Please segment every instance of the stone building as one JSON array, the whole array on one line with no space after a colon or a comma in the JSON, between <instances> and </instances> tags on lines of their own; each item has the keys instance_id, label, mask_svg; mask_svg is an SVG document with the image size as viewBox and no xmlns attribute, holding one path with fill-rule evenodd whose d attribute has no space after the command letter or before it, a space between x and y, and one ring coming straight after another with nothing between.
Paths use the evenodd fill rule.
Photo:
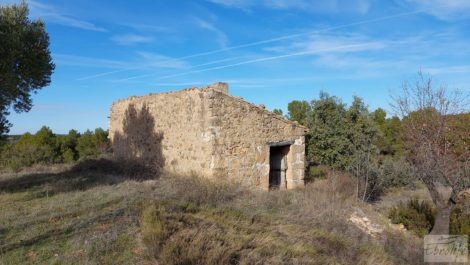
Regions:
<instances>
[{"instance_id":1,"label":"stone building","mask_svg":"<svg viewBox=\"0 0 470 265\"><path fill-rule=\"evenodd\" d=\"M163 170L180 174L188 174L193 173L210 178L228 178L249 186L267 190L271 188L288 189L304 186L305 158L305 140L306 128L281 116L268 111L262 105L256 106L238 97L228 95L228 85L224 83L217 83L203 88L191 88L173 92L168 92L124 99L113 103L111 110L109 133L115 155L122 158L136 158Z\"/></svg>"}]
</instances>

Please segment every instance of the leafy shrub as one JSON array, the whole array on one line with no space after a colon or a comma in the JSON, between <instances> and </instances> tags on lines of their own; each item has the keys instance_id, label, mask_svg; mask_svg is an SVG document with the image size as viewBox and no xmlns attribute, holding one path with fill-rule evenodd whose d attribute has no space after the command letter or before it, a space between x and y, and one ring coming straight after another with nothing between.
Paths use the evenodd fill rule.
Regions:
<instances>
[{"instance_id":1,"label":"leafy shrub","mask_svg":"<svg viewBox=\"0 0 470 265\"><path fill-rule=\"evenodd\" d=\"M465 213L465 212L462 206L458 205L453 210L450 217L450 233L456 235L467 235L469 238L469 248L470 246L470 213Z\"/></svg>"},{"instance_id":2,"label":"leafy shrub","mask_svg":"<svg viewBox=\"0 0 470 265\"><path fill-rule=\"evenodd\" d=\"M413 170L412 166L402 158L397 160L389 157L385 158L379 168L379 175L381 183L383 189L398 187L403 187L405 186L410 187L414 187L414 183Z\"/></svg>"},{"instance_id":3,"label":"leafy shrub","mask_svg":"<svg viewBox=\"0 0 470 265\"><path fill-rule=\"evenodd\" d=\"M71 149L68 148L64 151L62 151L62 162L67 163L71 163L75 161L76 160L76 156L74 151Z\"/></svg>"},{"instance_id":4,"label":"leafy shrub","mask_svg":"<svg viewBox=\"0 0 470 265\"><path fill-rule=\"evenodd\" d=\"M77 147L76 147L80 157L95 157L104 152L105 152L108 146L107 132L100 128L98 128L93 132L88 130L79 137L77 141Z\"/></svg>"},{"instance_id":5,"label":"leafy shrub","mask_svg":"<svg viewBox=\"0 0 470 265\"><path fill-rule=\"evenodd\" d=\"M390 210L389 217L392 223L397 224L403 224L407 230L413 231L416 235L421 237L429 233L433 226L434 222L435 211L431 204L427 201L421 201L417 199L412 199L406 203L401 203L395 207Z\"/></svg>"},{"instance_id":6,"label":"leafy shrub","mask_svg":"<svg viewBox=\"0 0 470 265\"><path fill-rule=\"evenodd\" d=\"M312 182L316 179L324 179L327 177L329 169L327 166L317 165L319 166L310 166L307 171L307 173L305 177L305 182L308 183Z\"/></svg>"},{"instance_id":7,"label":"leafy shrub","mask_svg":"<svg viewBox=\"0 0 470 265\"><path fill-rule=\"evenodd\" d=\"M61 146L61 151L63 159L63 162L67 163L72 162L76 160L78 160L79 156L78 151L76 150L78 139L80 138L80 134L75 130L70 130L68 134L59 138Z\"/></svg>"},{"instance_id":8,"label":"leafy shrub","mask_svg":"<svg viewBox=\"0 0 470 265\"><path fill-rule=\"evenodd\" d=\"M95 157L108 149L109 144L107 138L107 131L97 128L94 133L88 130L83 136L74 130L70 130L68 135L63 136L54 134L50 128L44 126L35 134L26 133L20 136L17 141L13 141L2 146L0 157L1 168L9 168L15 171L37 164L71 163L83 157Z\"/></svg>"},{"instance_id":9,"label":"leafy shrub","mask_svg":"<svg viewBox=\"0 0 470 265\"><path fill-rule=\"evenodd\" d=\"M2 164L14 170L17 170L23 167L28 167L34 164L51 164L56 162L60 162L61 157L59 152L60 146L55 135L48 127L43 127L34 135L26 133L19 138L18 141L13 144L6 145L2 153Z\"/></svg>"}]
</instances>

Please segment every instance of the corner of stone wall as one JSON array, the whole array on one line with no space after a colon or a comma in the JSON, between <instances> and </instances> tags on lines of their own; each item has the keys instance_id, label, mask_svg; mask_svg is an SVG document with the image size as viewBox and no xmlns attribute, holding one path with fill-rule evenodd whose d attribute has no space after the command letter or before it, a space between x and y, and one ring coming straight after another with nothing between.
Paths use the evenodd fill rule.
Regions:
<instances>
[{"instance_id":1,"label":"corner of stone wall","mask_svg":"<svg viewBox=\"0 0 470 265\"><path fill-rule=\"evenodd\" d=\"M223 162L224 162L221 153L221 143L218 143L219 136L221 132L221 120L223 117L220 112L221 101L217 99L221 96L218 89L214 88L203 91L204 97L204 103L208 112L209 117L207 129L204 133L204 138L208 143L210 147L210 157L209 170L212 174L209 177L213 178L222 177L225 173L222 166Z\"/></svg>"},{"instance_id":2,"label":"corner of stone wall","mask_svg":"<svg viewBox=\"0 0 470 265\"><path fill-rule=\"evenodd\" d=\"M301 136L295 140L293 145L291 146L293 155L292 160L293 158L292 164L293 176L289 184L288 181L288 189L296 188L299 187L303 187L305 184L304 180L305 174L305 168L306 164L305 157L305 136Z\"/></svg>"},{"instance_id":3,"label":"corner of stone wall","mask_svg":"<svg viewBox=\"0 0 470 265\"><path fill-rule=\"evenodd\" d=\"M228 95L229 93L229 87L228 83L221 82L217 82L217 83L212 84L207 87L208 90L212 90Z\"/></svg>"}]
</instances>

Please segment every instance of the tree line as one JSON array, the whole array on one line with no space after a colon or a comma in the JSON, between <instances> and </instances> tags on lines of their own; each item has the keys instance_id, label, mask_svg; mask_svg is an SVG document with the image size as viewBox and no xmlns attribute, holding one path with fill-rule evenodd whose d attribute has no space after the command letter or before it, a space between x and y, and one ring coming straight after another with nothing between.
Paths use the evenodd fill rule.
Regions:
<instances>
[{"instance_id":1,"label":"tree line","mask_svg":"<svg viewBox=\"0 0 470 265\"><path fill-rule=\"evenodd\" d=\"M67 135L60 135L54 134L50 128L44 126L34 134L28 133L23 134L16 140L12 140L3 143L0 149L0 168L7 169L17 170L37 164L45 164L70 163L86 157L96 157L100 154L104 153L109 150L108 132L100 128L98 128L93 131L88 130L83 133L71 129Z\"/></svg>"},{"instance_id":2,"label":"tree line","mask_svg":"<svg viewBox=\"0 0 470 265\"><path fill-rule=\"evenodd\" d=\"M325 92L320 92L319 98L310 101L302 100L294 100L288 104L288 112L285 117L307 127L309 131L306 141L306 149L308 165L306 177L306 181L312 181L316 178L326 175L325 168L349 172L358 179L356 190L358 197L364 200L374 200L383 189L396 186L413 185L411 167L402 157L402 121L397 116L389 117L384 109L380 108L370 112L361 97L354 97L352 102L349 106L344 103L340 99ZM276 108L275 113L282 115L282 111Z\"/></svg>"},{"instance_id":3,"label":"tree line","mask_svg":"<svg viewBox=\"0 0 470 265\"><path fill-rule=\"evenodd\" d=\"M357 179L356 193L358 198L364 201L376 200L383 190L391 187L409 185L421 181L429 192L436 210L436 222L431 233L438 234L449 234L449 215L456 204L459 193L470 187L470 117L468 97L457 91L449 92L445 86L437 86L430 77L419 72L415 83L404 82L401 93L393 98L392 107L396 115L387 117L386 112L380 108L370 112L361 98L355 96L349 107L336 97L321 92L319 98L311 101L296 100L289 103L286 118L300 123L310 129L306 141L308 167L307 172L307 181L326 175L322 170L339 170L348 172ZM275 108L274 113L282 115L282 111ZM451 191L450 194L440 187L444 187Z\"/></svg>"},{"instance_id":4,"label":"tree line","mask_svg":"<svg viewBox=\"0 0 470 265\"><path fill-rule=\"evenodd\" d=\"M413 185L418 178L417 165L410 155L414 152L409 147L419 145L422 139L412 138L422 131L430 130L439 119L432 116L433 110L438 107L429 105L427 109L418 107L410 110L406 113L399 113L389 116L384 109L379 108L371 112L360 97L354 97L352 103L348 106L336 97L324 92L320 92L319 98L310 101L302 100L295 100L288 103L288 112L285 117L307 127L309 131L306 141L308 167L306 177L307 182L325 175L325 169L346 171L358 179L356 190L358 198L367 201L376 199L384 189L399 186ZM454 141L452 148L459 152L461 157L468 152L468 148L470 144L470 113L457 111L439 115L447 118L445 140ZM427 93L429 97L435 97L443 92L427 87L425 78L420 74L420 82L418 88L421 97ZM417 117L430 116L430 121L426 123L422 121L417 125ZM275 114L283 115L282 110L274 109ZM408 101L414 100L412 96L408 95Z\"/></svg>"}]
</instances>

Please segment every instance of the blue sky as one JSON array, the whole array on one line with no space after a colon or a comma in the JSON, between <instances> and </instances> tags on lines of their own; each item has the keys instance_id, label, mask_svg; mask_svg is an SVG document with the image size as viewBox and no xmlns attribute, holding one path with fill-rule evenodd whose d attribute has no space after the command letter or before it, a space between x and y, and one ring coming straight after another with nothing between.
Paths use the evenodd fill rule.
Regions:
<instances>
[{"instance_id":1,"label":"blue sky","mask_svg":"<svg viewBox=\"0 0 470 265\"><path fill-rule=\"evenodd\" d=\"M316 99L321 89L341 98L348 104L354 96L361 96L371 109L381 107L389 110L390 94L398 91L403 81L415 78L418 70L431 74L436 80L452 89L458 88L466 92L470 91L470 0L331 0L317 1L295 0L227 0L185 1L95 1L91 0L61 1L29 0L32 18L42 17L50 35L51 49L56 68L51 85L41 90L33 97L34 107L29 113L13 114L9 117L13 125L11 134L34 132L45 124L58 133L64 133L73 128L82 131L98 127L107 128L111 103L120 98L205 85L218 81L230 83L230 93L257 104L265 104L268 109L279 108L286 110L287 103L295 99ZM0 0L3 5L18 1Z\"/></svg>"}]
</instances>

